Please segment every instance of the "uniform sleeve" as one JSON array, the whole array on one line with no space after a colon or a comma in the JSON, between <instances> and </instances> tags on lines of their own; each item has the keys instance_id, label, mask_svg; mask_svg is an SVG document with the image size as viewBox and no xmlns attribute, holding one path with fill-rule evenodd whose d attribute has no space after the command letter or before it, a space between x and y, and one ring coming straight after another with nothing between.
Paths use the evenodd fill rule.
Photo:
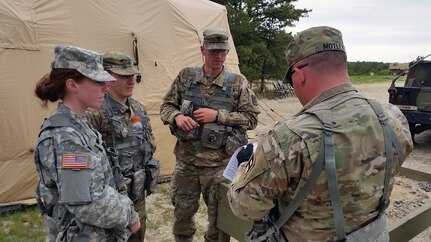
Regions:
<instances>
[{"instance_id":1,"label":"uniform sleeve","mask_svg":"<svg viewBox=\"0 0 431 242\"><path fill-rule=\"evenodd\" d=\"M263 141L259 143L252 160L247 163L242 163L239 167L232 184L228 192L228 199L232 210L238 217L249 220L257 220L265 216L274 206L274 199L281 197L288 188L288 172L283 161L288 157L281 150L272 131L264 137Z\"/></svg>"},{"instance_id":2,"label":"uniform sleeve","mask_svg":"<svg viewBox=\"0 0 431 242\"><path fill-rule=\"evenodd\" d=\"M112 187L107 184L106 180L112 174L106 156L100 157L100 152L96 153L83 145L78 134L73 129L66 132L60 132L54 136L56 141L54 145L56 154L58 178L57 185L59 193L59 202L65 205L69 211L84 223L93 225L104 228L117 228L123 230L128 226L132 226L136 222L137 214L133 208L131 200L126 196L120 194ZM96 147L96 149L103 149L103 147ZM81 168L78 169L72 169L77 166Z\"/></svg>"},{"instance_id":3,"label":"uniform sleeve","mask_svg":"<svg viewBox=\"0 0 431 242\"><path fill-rule=\"evenodd\" d=\"M412 138L409 127L409 124L405 116L399 109L397 106L387 103L383 105L387 106L386 107L386 113L388 116L391 125L397 135L400 142L403 148L404 156L405 158L410 154L414 147ZM398 163L400 164L400 167L402 165L403 161L402 161Z\"/></svg>"},{"instance_id":4,"label":"uniform sleeve","mask_svg":"<svg viewBox=\"0 0 431 242\"><path fill-rule=\"evenodd\" d=\"M304 167L307 163L310 163L310 154L308 148L303 139L297 132L289 128L285 122L279 123L261 139L251 161L240 165L228 193L228 199L232 210L238 217L249 220L257 220L268 214L271 209L275 206L274 199L280 199L286 201L293 197L303 177L308 175L303 173Z\"/></svg>"},{"instance_id":5,"label":"uniform sleeve","mask_svg":"<svg viewBox=\"0 0 431 242\"><path fill-rule=\"evenodd\" d=\"M175 116L181 113L180 110L182 96L181 96L184 91L184 86L186 81L184 77L188 74L188 69L186 68L180 72L171 85L168 91L164 97L163 102L160 108L160 117L164 124L169 124L173 125Z\"/></svg>"},{"instance_id":6,"label":"uniform sleeve","mask_svg":"<svg viewBox=\"0 0 431 242\"><path fill-rule=\"evenodd\" d=\"M260 112L258 105L257 99L254 93L248 86L248 82L246 78L242 75L238 75L236 82L239 87L237 96L233 96L237 105L237 109L231 112L221 109L218 115L217 122L223 124L233 126L244 126L248 129L251 130L256 128L258 121L257 117Z\"/></svg>"}]
</instances>

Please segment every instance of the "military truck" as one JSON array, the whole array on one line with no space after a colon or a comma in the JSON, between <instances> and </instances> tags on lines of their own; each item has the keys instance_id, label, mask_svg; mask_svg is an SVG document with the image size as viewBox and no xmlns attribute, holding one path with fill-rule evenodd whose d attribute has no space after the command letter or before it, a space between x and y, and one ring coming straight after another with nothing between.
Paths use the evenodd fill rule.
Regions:
<instances>
[{"instance_id":1,"label":"military truck","mask_svg":"<svg viewBox=\"0 0 431 242\"><path fill-rule=\"evenodd\" d=\"M408 120L413 140L414 141L414 135L431 129L431 61L426 61L425 58L431 55L421 58L419 58L415 61L409 63L409 69L394 78L388 91L389 93L389 102L399 107ZM398 88L395 84L396 80L402 76L406 76L404 86Z\"/></svg>"}]
</instances>

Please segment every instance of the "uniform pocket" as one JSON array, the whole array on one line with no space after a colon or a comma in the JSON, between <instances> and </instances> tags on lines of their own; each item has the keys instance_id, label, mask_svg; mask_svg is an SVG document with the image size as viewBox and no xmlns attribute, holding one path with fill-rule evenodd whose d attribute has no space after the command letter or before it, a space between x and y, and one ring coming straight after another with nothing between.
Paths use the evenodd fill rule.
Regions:
<instances>
[{"instance_id":1,"label":"uniform pocket","mask_svg":"<svg viewBox=\"0 0 431 242\"><path fill-rule=\"evenodd\" d=\"M59 193L60 193L59 201L61 204L74 205L87 204L92 202L91 197L90 191L91 185L91 170L82 170L64 169L61 171L60 182L60 189Z\"/></svg>"}]
</instances>

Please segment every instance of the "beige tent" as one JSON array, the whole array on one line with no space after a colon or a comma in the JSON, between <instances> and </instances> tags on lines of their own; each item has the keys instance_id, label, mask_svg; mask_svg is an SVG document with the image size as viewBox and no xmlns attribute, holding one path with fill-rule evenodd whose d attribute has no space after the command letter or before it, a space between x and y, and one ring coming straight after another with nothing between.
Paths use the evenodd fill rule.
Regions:
<instances>
[{"instance_id":1,"label":"beige tent","mask_svg":"<svg viewBox=\"0 0 431 242\"><path fill-rule=\"evenodd\" d=\"M143 77L141 83L137 85L134 96L147 106L158 145L156 156L162 163L162 175L166 176L172 173L175 162L172 152L175 141L168 128L161 123L158 113L162 98L181 67L201 65L203 61L199 50L202 40L202 33L204 29L211 26L228 28L227 13L225 7L207 0L48 0L1 0L0 5L0 110L0 206L18 204L34 203L34 190L37 180L33 158L35 144L40 126L44 118L55 109L56 105L50 105L49 110L42 109L38 100L33 93L37 81L46 73L50 71L50 63L53 58L53 48L59 44L68 44L103 52L109 50L123 51L139 61L138 65ZM228 69L239 72L236 50L232 48L226 63ZM135 44L137 52L134 56Z\"/></svg>"}]
</instances>

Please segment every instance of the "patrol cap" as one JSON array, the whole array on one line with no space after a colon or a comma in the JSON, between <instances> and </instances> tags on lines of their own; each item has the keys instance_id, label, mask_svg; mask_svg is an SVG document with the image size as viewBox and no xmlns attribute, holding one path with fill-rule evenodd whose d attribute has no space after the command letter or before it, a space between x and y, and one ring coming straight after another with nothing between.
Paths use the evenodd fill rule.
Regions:
<instances>
[{"instance_id":1,"label":"patrol cap","mask_svg":"<svg viewBox=\"0 0 431 242\"><path fill-rule=\"evenodd\" d=\"M228 34L224 29L218 28L208 28L203 32L204 42L203 46L207 49L210 50L218 49L221 50L229 50L228 38Z\"/></svg>"},{"instance_id":2,"label":"patrol cap","mask_svg":"<svg viewBox=\"0 0 431 242\"><path fill-rule=\"evenodd\" d=\"M110 71L119 75L126 76L130 75L141 74L140 73L135 67L131 58L127 55L121 52L115 51L109 51L104 53L103 54L103 66L105 69Z\"/></svg>"},{"instance_id":3,"label":"patrol cap","mask_svg":"<svg viewBox=\"0 0 431 242\"><path fill-rule=\"evenodd\" d=\"M116 79L103 69L102 60L102 56L98 53L94 51L77 47L71 46L61 45L56 46L54 51L55 53L54 60L51 64L51 69L76 69L80 73L86 77L95 81L102 82L115 81Z\"/></svg>"},{"instance_id":4,"label":"patrol cap","mask_svg":"<svg viewBox=\"0 0 431 242\"><path fill-rule=\"evenodd\" d=\"M316 27L310 28L299 33L293 37L293 39L287 48L285 53L287 61L288 68L286 74L286 78L289 79L290 75L291 67L299 61L319 52L330 51L341 51L345 53L345 49L342 38L342 35L340 31L334 28L326 26L320 26Z\"/></svg>"}]
</instances>

